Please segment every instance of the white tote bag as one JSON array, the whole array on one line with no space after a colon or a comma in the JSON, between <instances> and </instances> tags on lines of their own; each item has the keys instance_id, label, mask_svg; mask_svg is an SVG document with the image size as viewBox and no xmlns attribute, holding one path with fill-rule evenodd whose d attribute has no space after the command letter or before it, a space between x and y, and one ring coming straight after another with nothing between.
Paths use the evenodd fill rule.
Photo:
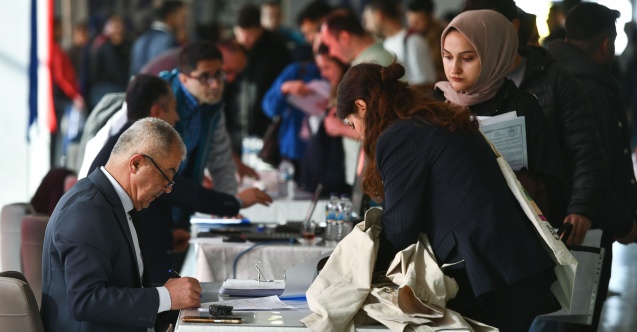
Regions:
<instances>
[{"instance_id":1,"label":"white tote bag","mask_svg":"<svg viewBox=\"0 0 637 332\"><path fill-rule=\"evenodd\" d=\"M521 185L510 166L485 135L485 138L492 148L497 157L497 161L510 189L520 204L520 205L530 220L545 249L556 263L555 272L557 279L551 286L551 290L561 306L565 313L569 313L571 308L575 283L575 278L578 262L561 240L554 229L546 219L531 197Z\"/></svg>"}]
</instances>

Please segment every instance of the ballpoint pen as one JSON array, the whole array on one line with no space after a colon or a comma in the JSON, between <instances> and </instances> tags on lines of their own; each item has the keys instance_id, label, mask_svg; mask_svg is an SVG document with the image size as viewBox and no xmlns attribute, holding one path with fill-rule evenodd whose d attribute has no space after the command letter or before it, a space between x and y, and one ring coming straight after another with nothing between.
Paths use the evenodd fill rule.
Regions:
<instances>
[{"instance_id":1,"label":"ballpoint pen","mask_svg":"<svg viewBox=\"0 0 637 332\"><path fill-rule=\"evenodd\" d=\"M181 276L177 273L175 269L171 268L172 269L169 269L170 278L181 278Z\"/></svg>"}]
</instances>

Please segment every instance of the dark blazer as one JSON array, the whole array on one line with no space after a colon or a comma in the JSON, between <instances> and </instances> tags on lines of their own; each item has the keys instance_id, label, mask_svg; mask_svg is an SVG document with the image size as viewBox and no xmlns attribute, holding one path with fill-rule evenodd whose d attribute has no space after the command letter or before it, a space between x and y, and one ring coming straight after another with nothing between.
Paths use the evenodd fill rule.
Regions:
<instances>
[{"instance_id":1,"label":"dark blazer","mask_svg":"<svg viewBox=\"0 0 637 332\"><path fill-rule=\"evenodd\" d=\"M81 180L63 196L53 213L47 226L43 248L42 277L42 297L41 314L46 331L145 331L154 325L159 305L159 295L155 288L142 288L133 242L123 206L115 190L104 173L98 169L86 178Z\"/></svg>"},{"instance_id":2,"label":"dark blazer","mask_svg":"<svg viewBox=\"0 0 637 332\"><path fill-rule=\"evenodd\" d=\"M439 128L410 120L393 123L381 134L376 147L376 163L384 184L385 201L376 271L386 267L396 252L416 243L419 232L426 233L431 243L433 251L439 265L463 260L470 285L469 289L460 287L459 294L469 292L475 297L499 289L553 268L554 264L534 233L533 226L508 187L490 147L480 134L449 133Z\"/></svg>"},{"instance_id":3,"label":"dark blazer","mask_svg":"<svg viewBox=\"0 0 637 332\"><path fill-rule=\"evenodd\" d=\"M240 207L238 199L231 195L207 188L188 179L180 174L176 174L173 179L175 183L170 194L162 195L147 208L137 213L137 219L140 223L141 231L139 235L146 240L139 244L143 247L148 275L152 284L164 284L170 275L166 272L172 267L170 253L172 249L172 241L171 230L176 227L172 217L172 207L177 207L187 215L197 212L226 216L234 216L238 214ZM105 165L115 144L123 132L133 124L129 122L115 135L110 137L91 165L88 172L90 174L96 169Z\"/></svg>"}]
</instances>

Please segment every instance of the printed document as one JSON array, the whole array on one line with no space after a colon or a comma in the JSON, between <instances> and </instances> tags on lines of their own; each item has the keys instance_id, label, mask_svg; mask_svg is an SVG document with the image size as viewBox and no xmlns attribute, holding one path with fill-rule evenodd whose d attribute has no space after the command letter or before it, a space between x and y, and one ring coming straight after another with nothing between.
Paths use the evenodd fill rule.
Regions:
<instances>
[{"instance_id":1,"label":"printed document","mask_svg":"<svg viewBox=\"0 0 637 332\"><path fill-rule=\"evenodd\" d=\"M493 144L513 170L519 170L524 167L528 168L527 142L526 138L525 117L517 117L515 111L492 117L477 117L480 123L480 129L483 133Z\"/></svg>"}]
</instances>

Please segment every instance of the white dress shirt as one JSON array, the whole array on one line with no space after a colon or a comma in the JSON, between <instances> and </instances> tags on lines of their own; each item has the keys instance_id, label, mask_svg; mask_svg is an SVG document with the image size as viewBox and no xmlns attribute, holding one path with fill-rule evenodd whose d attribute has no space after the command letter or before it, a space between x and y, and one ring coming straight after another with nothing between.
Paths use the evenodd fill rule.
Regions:
<instances>
[{"instance_id":1,"label":"white dress shirt","mask_svg":"<svg viewBox=\"0 0 637 332\"><path fill-rule=\"evenodd\" d=\"M128 211L129 213L134 207L131 199L121 186L108 172L104 167L101 167L102 172L104 173L114 188L123 205L128 220L128 224L134 245L141 281L143 273L143 265L140 247L138 241L137 234ZM170 295L166 287L156 287L159 295L159 307L157 313L170 310L171 302Z\"/></svg>"}]
</instances>

